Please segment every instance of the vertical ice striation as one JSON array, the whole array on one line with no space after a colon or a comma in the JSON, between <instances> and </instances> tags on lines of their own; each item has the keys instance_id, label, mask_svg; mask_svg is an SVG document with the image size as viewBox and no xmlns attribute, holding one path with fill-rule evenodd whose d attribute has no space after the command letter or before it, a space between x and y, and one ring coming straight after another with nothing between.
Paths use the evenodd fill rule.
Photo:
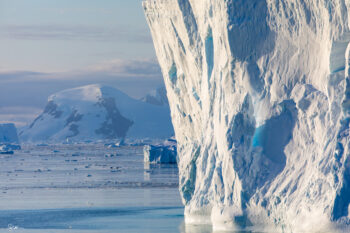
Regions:
<instances>
[{"instance_id":1,"label":"vertical ice striation","mask_svg":"<svg viewBox=\"0 0 350 233\"><path fill-rule=\"evenodd\" d=\"M185 213L187 223L212 223L215 229L234 229L244 226L258 225L271 226L286 232L313 231L331 227L349 224L350 182L349 136L350 130L350 106L349 13L350 1L343 0L151 0L143 3L146 16L153 38L157 55L164 75L178 144L181 195L186 206Z\"/></svg>"}]
</instances>

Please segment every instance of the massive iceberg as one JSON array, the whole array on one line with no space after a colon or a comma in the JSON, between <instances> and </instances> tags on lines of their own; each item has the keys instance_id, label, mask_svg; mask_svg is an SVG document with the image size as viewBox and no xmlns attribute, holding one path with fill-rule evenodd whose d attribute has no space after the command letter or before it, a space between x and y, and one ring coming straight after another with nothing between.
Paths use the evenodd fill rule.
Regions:
<instances>
[{"instance_id":1,"label":"massive iceberg","mask_svg":"<svg viewBox=\"0 0 350 233\"><path fill-rule=\"evenodd\" d=\"M255 226L271 228L286 232L312 232L349 225L350 181L349 138L350 110L350 50L348 45L350 40L350 1L338 0L145 0L143 5L165 81L178 146L180 179L180 190L185 207L185 223L209 223L216 230Z\"/></svg>"}]
</instances>

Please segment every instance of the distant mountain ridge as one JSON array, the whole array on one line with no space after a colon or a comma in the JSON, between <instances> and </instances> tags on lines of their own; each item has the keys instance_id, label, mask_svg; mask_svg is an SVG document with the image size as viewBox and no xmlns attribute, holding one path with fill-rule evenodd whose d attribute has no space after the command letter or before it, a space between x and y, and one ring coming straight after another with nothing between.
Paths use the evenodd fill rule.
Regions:
<instances>
[{"instance_id":1,"label":"distant mountain ridge","mask_svg":"<svg viewBox=\"0 0 350 233\"><path fill-rule=\"evenodd\" d=\"M48 98L48 102L42 113L27 127L20 132L20 138L24 141L63 141L68 139L77 141L86 140L113 139L128 138L134 139L151 138L166 138L173 135L173 128L171 122L169 107L158 105L147 103L149 102L134 99L114 88L96 84L65 90L52 95Z\"/></svg>"}]
</instances>

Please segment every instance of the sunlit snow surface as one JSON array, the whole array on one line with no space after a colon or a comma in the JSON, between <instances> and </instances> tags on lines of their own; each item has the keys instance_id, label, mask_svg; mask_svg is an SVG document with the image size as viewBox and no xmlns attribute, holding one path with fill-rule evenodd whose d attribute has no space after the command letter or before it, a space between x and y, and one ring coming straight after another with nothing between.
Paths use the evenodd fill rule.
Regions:
<instances>
[{"instance_id":1,"label":"sunlit snow surface","mask_svg":"<svg viewBox=\"0 0 350 233\"><path fill-rule=\"evenodd\" d=\"M109 149L101 145L52 145L50 146L23 146L23 150L17 152L13 155L0 155L0 232L102 232L180 232L183 228L183 209L178 190L178 171L176 165L158 165L144 166L143 159L142 147L125 147Z\"/></svg>"}]
</instances>

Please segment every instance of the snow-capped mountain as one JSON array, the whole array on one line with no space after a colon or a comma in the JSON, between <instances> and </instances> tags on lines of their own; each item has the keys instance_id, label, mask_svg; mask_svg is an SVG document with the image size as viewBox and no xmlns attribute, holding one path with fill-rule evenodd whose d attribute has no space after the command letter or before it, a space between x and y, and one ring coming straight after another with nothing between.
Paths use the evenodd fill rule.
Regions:
<instances>
[{"instance_id":1,"label":"snow-capped mountain","mask_svg":"<svg viewBox=\"0 0 350 233\"><path fill-rule=\"evenodd\" d=\"M155 105L163 106L167 106L169 105L167 95L166 90L164 86L160 87L156 88L158 89L153 90L141 99L144 102Z\"/></svg>"},{"instance_id":2,"label":"snow-capped mountain","mask_svg":"<svg viewBox=\"0 0 350 233\"><path fill-rule=\"evenodd\" d=\"M283 232L335 232L326 228L342 223L350 227L350 150L350 9L350 1L338 0L181 0L147 0L143 4L164 78L173 119L179 155L180 189L185 207L185 218L187 223L211 223L216 230L228 229L238 230L244 224L261 227L272 226ZM342 232L350 232L349 227Z\"/></svg>"},{"instance_id":3,"label":"snow-capped mountain","mask_svg":"<svg viewBox=\"0 0 350 233\"><path fill-rule=\"evenodd\" d=\"M87 85L89 86L80 87L59 92L50 96L47 104L43 112L27 127L20 134L20 138L24 141L54 141L59 142L68 139L75 141L85 140L108 139L127 138L131 139L154 138L166 138L173 135L173 130L168 107L149 104L132 98L118 90L110 87L98 85Z\"/></svg>"}]
</instances>

